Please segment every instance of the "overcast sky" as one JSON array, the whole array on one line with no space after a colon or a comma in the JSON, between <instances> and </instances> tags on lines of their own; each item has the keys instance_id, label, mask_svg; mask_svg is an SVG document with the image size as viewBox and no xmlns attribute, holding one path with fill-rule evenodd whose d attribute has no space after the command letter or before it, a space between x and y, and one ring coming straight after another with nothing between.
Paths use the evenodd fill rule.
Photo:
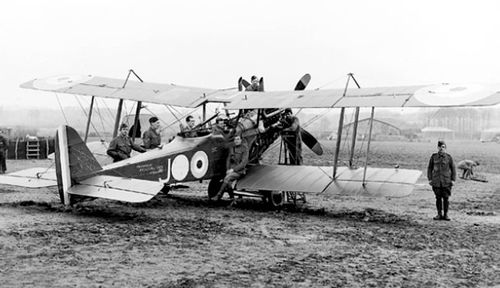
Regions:
<instances>
[{"instance_id":1,"label":"overcast sky","mask_svg":"<svg viewBox=\"0 0 500 288\"><path fill-rule=\"evenodd\" d=\"M0 14L0 85L1 89L0 106L58 106L53 93L20 89L19 84L32 79L64 74L89 74L108 77L124 78L131 67L146 81L213 88L235 87L238 76L248 78L253 74L265 77L267 91L292 89L299 78L306 72L313 76L309 87L343 87L346 73L352 72L363 87L441 83L446 82L500 82L500 36L498 38L500 1L317 1L237 1L233 0L183 1L26 0L4 2ZM77 105L71 95L63 100L63 105Z\"/></svg>"}]
</instances>

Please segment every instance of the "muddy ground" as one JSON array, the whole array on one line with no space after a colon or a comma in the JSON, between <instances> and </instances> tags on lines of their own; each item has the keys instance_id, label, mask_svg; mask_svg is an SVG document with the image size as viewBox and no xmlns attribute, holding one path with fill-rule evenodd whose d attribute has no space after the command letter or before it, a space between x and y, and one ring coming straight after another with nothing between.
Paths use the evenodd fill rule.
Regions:
<instances>
[{"instance_id":1,"label":"muddy ground","mask_svg":"<svg viewBox=\"0 0 500 288\"><path fill-rule=\"evenodd\" d=\"M435 214L433 193L422 176L412 196L402 198L373 198L337 197L333 195L308 195L308 203L295 206L288 205L279 211L270 210L259 200L243 199L234 207L207 202L205 191L207 183L190 184L190 188L159 195L149 202L134 205L112 201L100 200L84 202L71 209L63 208L53 189L31 190L0 185L0 287L9 287L488 287L500 284L500 145L472 145L452 151L458 160L470 155L460 149L481 158L483 162L479 173L490 182L457 180L451 200L450 222L431 220ZM430 144L384 143L374 142L372 163L388 166L397 162L405 168L423 169L434 146ZM10 171L34 166L50 166L49 161L8 161ZM323 161L328 162L332 151L327 150ZM402 159L392 160L395 148ZM319 160L306 160L313 163L324 164Z\"/></svg>"}]
</instances>

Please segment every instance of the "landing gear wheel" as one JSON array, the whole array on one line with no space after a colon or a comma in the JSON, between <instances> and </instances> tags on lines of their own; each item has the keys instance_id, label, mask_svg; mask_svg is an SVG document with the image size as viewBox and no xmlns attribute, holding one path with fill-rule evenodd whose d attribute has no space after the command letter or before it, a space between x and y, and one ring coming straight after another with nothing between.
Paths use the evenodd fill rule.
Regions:
<instances>
[{"instance_id":1,"label":"landing gear wheel","mask_svg":"<svg viewBox=\"0 0 500 288\"><path fill-rule=\"evenodd\" d=\"M285 192L283 191L269 191L267 195L268 195L267 200L269 201L267 201L270 207L274 209L280 208L284 204L285 198Z\"/></svg>"},{"instance_id":2,"label":"landing gear wheel","mask_svg":"<svg viewBox=\"0 0 500 288\"><path fill-rule=\"evenodd\" d=\"M161 190L161 192L165 195L166 195L170 192L171 188L170 185L166 184L164 184L164 186Z\"/></svg>"},{"instance_id":3,"label":"landing gear wheel","mask_svg":"<svg viewBox=\"0 0 500 288\"><path fill-rule=\"evenodd\" d=\"M215 197L219 191L223 183L223 178L212 178L209 183L208 188L208 197L211 198Z\"/></svg>"}]
</instances>

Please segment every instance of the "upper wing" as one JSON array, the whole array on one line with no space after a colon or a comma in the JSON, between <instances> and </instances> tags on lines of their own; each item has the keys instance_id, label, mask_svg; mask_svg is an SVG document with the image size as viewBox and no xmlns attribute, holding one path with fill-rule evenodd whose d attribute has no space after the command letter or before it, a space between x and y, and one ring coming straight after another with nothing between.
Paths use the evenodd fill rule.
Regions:
<instances>
[{"instance_id":1,"label":"upper wing","mask_svg":"<svg viewBox=\"0 0 500 288\"><path fill-rule=\"evenodd\" d=\"M124 88L124 80L89 75L85 76L66 75L39 79L35 79L20 85L24 88L62 93L84 95L108 98L129 100L186 107L196 107L207 101L218 102L229 102L228 97L233 96L236 89L220 90L204 88L181 86L170 84L164 84L145 82L140 82L129 80Z\"/></svg>"},{"instance_id":2,"label":"upper wing","mask_svg":"<svg viewBox=\"0 0 500 288\"><path fill-rule=\"evenodd\" d=\"M421 86L382 87L374 88L348 89L345 95L343 89L312 90L298 91L254 92L238 92L226 109L284 108L324 108L347 107L440 107L483 106L495 105L500 103L500 85L486 85L474 84L460 85L443 83L438 85Z\"/></svg>"}]
</instances>

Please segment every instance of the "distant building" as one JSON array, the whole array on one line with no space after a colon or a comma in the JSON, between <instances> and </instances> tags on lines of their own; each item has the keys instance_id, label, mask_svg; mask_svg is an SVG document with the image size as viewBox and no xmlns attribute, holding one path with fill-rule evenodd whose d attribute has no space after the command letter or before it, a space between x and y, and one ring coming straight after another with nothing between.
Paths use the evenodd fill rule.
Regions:
<instances>
[{"instance_id":1,"label":"distant building","mask_svg":"<svg viewBox=\"0 0 500 288\"><path fill-rule=\"evenodd\" d=\"M483 142L496 142L500 143L500 128L490 128L482 131L481 132L480 141Z\"/></svg>"},{"instance_id":2,"label":"distant building","mask_svg":"<svg viewBox=\"0 0 500 288\"><path fill-rule=\"evenodd\" d=\"M421 130L422 134L422 138L429 140L439 140L437 139L450 140L455 138L455 136L454 131L450 129L442 127L426 127Z\"/></svg>"},{"instance_id":3,"label":"distant building","mask_svg":"<svg viewBox=\"0 0 500 288\"><path fill-rule=\"evenodd\" d=\"M497 119L499 115L497 109L475 108L442 108L438 110L426 113L424 122L424 126L429 127L442 127L450 129L454 131L454 137L460 139L479 139L481 131L489 127L495 126L495 119Z\"/></svg>"}]
</instances>

